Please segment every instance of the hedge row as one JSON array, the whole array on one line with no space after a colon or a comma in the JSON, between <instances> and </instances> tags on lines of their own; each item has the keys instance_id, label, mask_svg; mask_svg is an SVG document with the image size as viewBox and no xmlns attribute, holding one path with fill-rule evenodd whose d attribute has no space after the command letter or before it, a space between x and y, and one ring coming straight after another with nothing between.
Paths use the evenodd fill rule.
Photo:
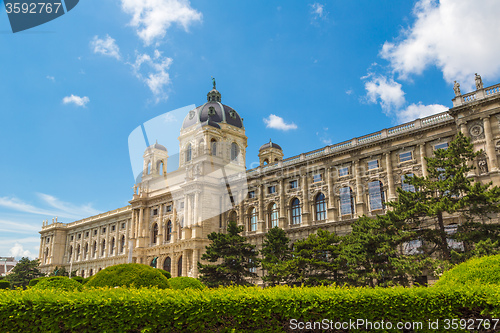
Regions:
<instances>
[{"instance_id":1,"label":"hedge row","mask_svg":"<svg viewBox=\"0 0 500 333\"><path fill-rule=\"evenodd\" d=\"M450 332L441 320L439 329L428 329L429 320L460 318L500 318L500 287L495 285L482 286L476 285L470 288L447 287L415 288L334 288L330 287L292 288L283 286L264 289L253 287L245 288L241 287L197 290L145 289L114 288L110 289L90 289L83 292L75 292L52 290L23 290L0 291L0 332L214 332L296 332L291 321L319 322L326 318L330 323L355 321L359 319L374 322L423 322L423 329L415 332ZM348 329L333 330L330 332L365 332L370 330L363 326L358 330ZM397 332L414 332L411 330L385 330Z\"/></svg>"}]
</instances>

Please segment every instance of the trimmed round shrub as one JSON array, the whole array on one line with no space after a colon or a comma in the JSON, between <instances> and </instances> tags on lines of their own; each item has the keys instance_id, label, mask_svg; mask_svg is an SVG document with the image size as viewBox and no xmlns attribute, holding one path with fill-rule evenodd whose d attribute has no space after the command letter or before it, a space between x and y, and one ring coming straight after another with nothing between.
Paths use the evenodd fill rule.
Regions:
<instances>
[{"instance_id":1,"label":"trimmed round shrub","mask_svg":"<svg viewBox=\"0 0 500 333\"><path fill-rule=\"evenodd\" d=\"M29 281L29 286L31 287L35 286L38 282L41 282L39 281L46 278L44 277L38 277L40 278L35 278Z\"/></svg>"},{"instance_id":2,"label":"trimmed round shrub","mask_svg":"<svg viewBox=\"0 0 500 333\"><path fill-rule=\"evenodd\" d=\"M167 271L162 269L158 269L158 271L159 271L168 279L170 279L172 277L170 272Z\"/></svg>"},{"instance_id":3,"label":"trimmed round shrub","mask_svg":"<svg viewBox=\"0 0 500 333\"><path fill-rule=\"evenodd\" d=\"M5 280L0 280L0 289L10 289L10 282Z\"/></svg>"},{"instance_id":4,"label":"trimmed round shrub","mask_svg":"<svg viewBox=\"0 0 500 333\"><path fill-rule=\"evenodd\" d=\"M202 289L205 287L202 282L195 278L189 277L176 277L169 280L170 284L173 289L181 290L186 289Z\"/></svg>"},{"instance_id":5,"label":"trimmed round shrub","mask_svg":"<svg viewBox=\"0 0 500 333\"><path fill-rule=\"evenodd\" d=\"M62 276L55 276L53 277L49 277L42 279L31 288L33 289L42 290L49 289L53 289L69 291L73 291L77 290L80 291L83 289L82 284L68 277Z\"/></svg>"},{"instance_id":6,"label":"trimmed round shrub","mask_svg":"<svg viewBox=\"0 0 500 333\"><path fill-rule=\"evenodd\" d=\"M134 288L149 287L157 287L161 289L171 288L170 287L169 281L159 270L146 265L134 263L122 264L108 267L99 272L90 279L86 284L87 287L130 287Z\"/></svg>"},{"instance_id":7,"label":"trimmed round shrub","mask_svg":"<svg viewBox=\"0 0 500 333\"><path fill-rule=\"evenodd\" d=\"M476 283L483 284L500 284L500 255L495 255L491 256L486 256L478 258L473 258L454 267L443 274L435 285L439 286L446 285L451 285L455 284L468 285Z\"/></svg>"}]
</instances>

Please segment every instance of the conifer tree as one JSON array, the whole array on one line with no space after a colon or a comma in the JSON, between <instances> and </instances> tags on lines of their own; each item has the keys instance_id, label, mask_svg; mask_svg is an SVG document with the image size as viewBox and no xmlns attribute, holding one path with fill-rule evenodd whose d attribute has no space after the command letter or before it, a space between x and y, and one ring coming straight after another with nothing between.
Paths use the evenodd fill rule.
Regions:
<instances>
[{"instance_id":1,"label":"conifer tree","mask_svg":"<svg viewBox=\"0 0 500 333\"><path fill-rule=\"evenodd\" d=\"M236 222L228 222L227 233L218 233L214 232L208 235L208 239L213 242L206 247L206 252L202 255L201 259L215 264L206 264L198 263L200 279L204 284L210 287L237 285L251 285L248 279L257 278L256 270L259 266L258 251L255 250L255 246L247 243L246 238L240 235L244 228L236 226Z\"/></svg>"},{"instance_id":2,"label":"conifer tree","mask_svg":"<svg viewBox=\"0 0 500 333\"><path fill-rule=\"evenodd\" d=\"M286 235L285 231L278 227L274 227L267 232L264 239L261 251L262 258L261 262L264 273L262 280L272 286L278 285L285 280L286 274L283 263L287 262L291 257L291 249L289 244L290 240Z\"/></svg>"},{"instance_id":3,"label":"conifer tree","mask_svg":"<svg viewBox=\"0 0 500 333\"><path fill-rule=\"evenodd\" d=\"M9 281L13 287L21 287L25 288L29 285L29 281L36 278L44 276L38 268L39 264L39 259L31 260L26 257L22 257L13 269L11 273L7 275L5 279Z\"/></svg>"}]
</instances>

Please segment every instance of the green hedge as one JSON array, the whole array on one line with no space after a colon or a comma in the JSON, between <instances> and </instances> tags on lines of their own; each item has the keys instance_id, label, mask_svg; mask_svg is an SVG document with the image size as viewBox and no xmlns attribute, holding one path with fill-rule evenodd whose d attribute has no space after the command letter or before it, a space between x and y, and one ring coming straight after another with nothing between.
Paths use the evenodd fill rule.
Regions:
<instances>
[{"instance_id":1,"label":"green hedge","mask_svg":"<svg viewBox=\"0 0 500 333\"><path fill-rule=\"evenodd\" d=\"M10 289L11 286L9 281L4 280L0 280L0 289Z\"/></svg>"},{"instance_id":2,"label":"green hedge","mask_svg":"<svg viewBox=\"0 0 500 333\"><path fill-rule=\"evenodd\" d=\"M327 287L299 288L279 287L262 289L255 287L247 288L241 287L197 290L147 289L122 288L92 289L83 292L45 291L35 289L0 291L0 332L215 332L293 332L290 325L296 325L293 319L309 322L319 322L324 319L331 320L332 324L360 320L375 322L413 322L422 322L422 328L412 332L448 332L453 331L445 326L444 319L500 318L500 286L492 285L485 286L475 285L468 288L449 288L445 287L423 288L339 288ZM360 326L356 329L333 330L337 332L367 332L366 326ZM440 319L439 329L429 328L428 323ZM385 331L399 332L403 331L394 329Z\"/></svg>"},{"instance_id":3,"label":"green hedge","mask_svg":"<svg viewBox=\"0 0 500 333\"><path fill-rule=\"evenodd\" d=\"M500 255L495 255L491 256L486 256L478 258L473 258L454 267L444 273L436 284L436 286L443 285L468 285L476 283L483 284L500 284Z\"/></svg>"},{"instance_id":4,"label":"green hedge","mask_svg":"<svg viewBox=\"0 0 500 333\"><path fill-rule=\"evenodd\" d=\"M83 289L82 284L68 277L62 276L52 276L54 277L49 277L42 279L32 287L32 289L39 290L54 289L60 291L80 291Z\"/></svg>"},{"instance_id":5,"label":"green hedge","mask_svg":"<svg viewBox=\"0 0 500 333\"><path fill-rule=\"evenodd\" d=\"M108 267L99 272L95 275L91 277L85 285L87 287L134 287L138 288L145 287L156 287L161 289L170 288L170 285L168 280L159 270L143 264L129 263L131 264L121 264Z\"/></svg>"},{"instance_id":6,"label":"green hedge","mask_svg":"<svg viewBox=\"0 0 500 333\"><path fill-rule=\"evenodd\" d=\"M170 279L172 277L170 272L167 271L162 269L156 269L160 272L168 279Z\"/></svg>"},{"instance_id":7,"label":"green hedge","mask_svg":"<svg viewBox=\"0 0 500 333\"><path fill-rule=\"evenodd\" d=\"M202 282L195 278L189 277L176 277L169 280L170 284L173 289L181 290L186 289L201 289L205 288L204 284Z\"/></svg>"},{"instance_id":8,"label":"green hedge","mask_svg":"<svg viewBox=\"0 0 500 333\"><path fill-rule=\"evenodd\" d=\"M35 286L39 281L40 283L40 280L47 278L45 277L38 277L40 278L35 278L29 281L29 286L31 287Z\"/></svg>"}]
</instances>

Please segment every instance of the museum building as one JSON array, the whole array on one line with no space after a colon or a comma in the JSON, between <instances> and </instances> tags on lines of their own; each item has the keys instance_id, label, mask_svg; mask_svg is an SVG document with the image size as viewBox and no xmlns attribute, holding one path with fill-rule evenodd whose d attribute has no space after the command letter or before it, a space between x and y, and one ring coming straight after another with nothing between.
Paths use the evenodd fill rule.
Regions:
<instances>
[{"instance_id":1,"label":"museum building","mask_svg":"<svg viewBox=\"0 0 500 333\"><path fill-rule=\"evenodd\" d=\"M267 231L274 226L282 227L292 241L305 238L320 228L342 235L349 233L351 223L361 215L374 216L385 213L385 202L396 199L398 186L409 192L416 190L404 182L405 175L427 176L426 157L433 156L433 150L447 147L458 131L471 138L475 150L485 152L474 161L476 168L468 176L478 181L500 185L499 169L500 141L500 84L484 88L480 76L476 74L476 91L462 95L458 83L454 88L453 107L448 111L284 159L283 149L271 140L260 147L258 155L260 166L246 170L246 155L247 141L243 120L234 109L221 103L221 94L214 87L207 95L207 102L187 113L180 129L179 144L179 165L177 170L167 173L168 149L157 142L144 151L144 167L140 178L135 186L130 205L70 223L60 223L55 219L43 222L39 255L41 272L50 273L57 267L75 270L83 277L91 276L103 268L120 263L135 262L151 265L171 272L173 276L187 276L198 277L197 263L210 242L207 237L211 232L225 232L228 221L235 221L244 228L243 235L259 249ZM446 227L451 235L461 221L461 216L449 216L446 220ZM411 254L420 244L411 243L403 250Z\"/></svg>"}]
</instances>

